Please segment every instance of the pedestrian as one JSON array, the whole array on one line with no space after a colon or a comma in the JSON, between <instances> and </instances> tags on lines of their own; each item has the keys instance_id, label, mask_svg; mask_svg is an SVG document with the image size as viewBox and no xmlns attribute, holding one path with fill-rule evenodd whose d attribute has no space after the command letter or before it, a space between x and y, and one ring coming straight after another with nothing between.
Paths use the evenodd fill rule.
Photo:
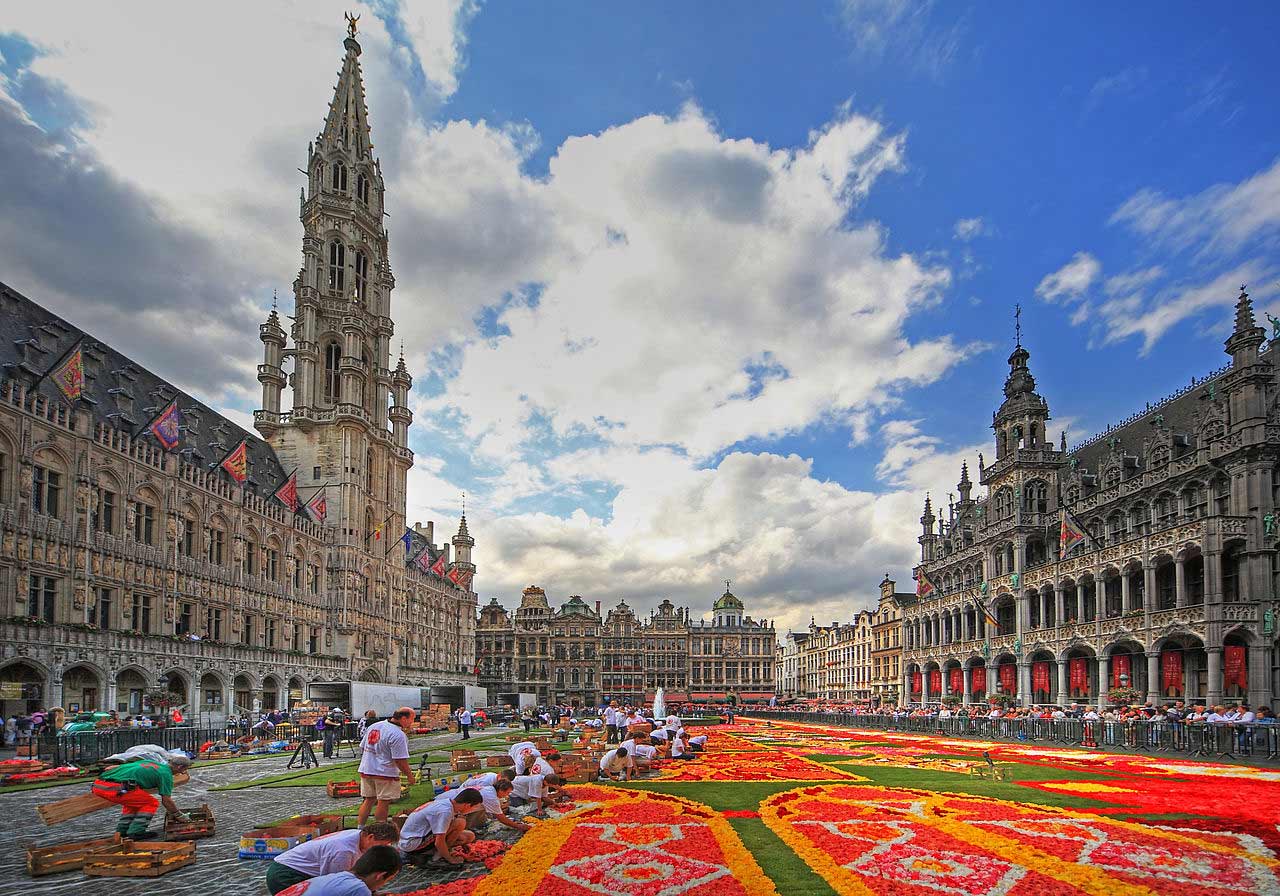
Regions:
<instances>
[{"instance_id":1,"label":"pedestrian","mask_svg":"<svg viewBox=\"0 0 1280 896\"><path fill-rule=\"evenodd\" d=\"M526 733L530 733L534 723L533 708L526 706L521 712L521 719Z\"/></svg>"},{"instance_id":2,"label":"pedestrian","mask_svg":"<svg viewBox=\"0 0 1280 896\"><path fill-rule=\"evenodd\" d=\"M388 845L375 845L366 850L349 870L308 878L280 891L280 896L351 896L369 896L378 891L396 877L402 867L402 860L397 849Z\"/></svg>"},{"instance_id":3,"label":"pedestrian","mask_svg":"<svg viewBox=\"0 0 1280 896\"><path fill-rule=\"evenodd\" d=\"M102 772L90 787L92 795L120 806L122 811L116 830L122 836L134 840L152 839L160 835L147 829L160 804L164 805L167 817L180 821L189 820L177 807L171 798L175 772L184 772L190 765L190 760L184 756L170 756L167 763L145 760L123 764Z\"/></svg>"},{"instance_id":4,"label":"pedestrian","mask_svg":"<svg viewBox=\"0 0 1280 896\"><path fill-rule=\"evenodd\" d=\"M7 748L14 748L17 738L17 719L16 715L11 715L5 720L4 735L4 746Z\"/></svg>"},{"instance_id":5,"label":"pedestrian","mask_svg":"<svg viewBox=\"0 0 1280 896\"><path fill-rule=\"evenodd\" d=\"M470 710L464 706L459 715L459 724L463 740L469 739L469 731L473 721L473 716Z\"/></svg>"},{"instance_id":6,"label":"pedestrian","mask_svg":"<svg viewBox=\"0 0 1280 896\"><path fill-rule=\"evenodd\" d=\"M415 776L409 764L409 746L407 732L413 725L415 712L411 707L401 707L395 711L389 719L369 726L361 742L362 757L359 767L362 803L358 815L358 826L362 826L372 810L377 821L386 821L390 802L400 797L400 776L407 777L408 786L414 786Z\"/></svg>"},{"instance_id":7,"label":"pedestrian","mask_svg":"<svg viewBox=\"0 0 1280 896\"><path fill-rule=\"evenodd\" d=\"M325 717L321 716L316 719L315 726L316 732L321 736L323 743L323 758L333 758L333 738L329 726Z\"/></svg>"},{"instance_id":8,"label":"pedestrian","mask_svg":"<svg viewBox=\"0 0 1280 896\"><path fill-rule=\"evenodd\" d=\"M394 824L384 821L372 823L361 828L336 832L298 844L277 856L268 864L265 880L268 892L274 896L304 881L351 870L363 853L377 845L389 846L396 843L399 833Z\"/></svg>"}]
</instances>

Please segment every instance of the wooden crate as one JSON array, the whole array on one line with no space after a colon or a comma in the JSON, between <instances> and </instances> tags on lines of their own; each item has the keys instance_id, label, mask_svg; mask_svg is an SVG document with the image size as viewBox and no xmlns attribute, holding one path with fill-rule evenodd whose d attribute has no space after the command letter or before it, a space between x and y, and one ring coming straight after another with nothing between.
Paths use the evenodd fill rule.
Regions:
<instances>
[{"instance_id":1,"label":"wooden crate","mask_svg":"<svg viewBox=\"0 0 1280 896\"><path fill-rule=\"evenodd\" d=\"M514 766L514 761L509 755L503 754L487 756L484 761L486 767L495 768L501 768Z\"/></svg>"},{"instance_id":2,"label":"wooden crate","mask_svg":"<svg viewBox=\"0 0 1280 896\"><path fill-rule=\"evenodd\" d=\"M207 803L199 807L181 810L190 820L186 822L178 822L166 815L164 829L165 837L169 840L188 840L201 839L213 836L215 832L215 821L213 813Z\"/></svg>"},{"instance_id":3,"label":"wooden crate","mask_svg":"<svg viewBox=\"0 0 1280 896\"><path fill-rule=\"evenodd\" d=\"M534 742L536 749L541 753L545 753L554 750L552 743L549 739L543 738L537 738Z\"/></svg>"},{"instance_id":4,"label":"wooden crate","mask_svg":"<svg viewBox=\"0 0 1280 896\"><path fill-rule=\"evenodd\" d=\"M479 770L481 766L480 760L473 756L471 757L455 757L451 759L450 766L453 771L472 771Z\"/></svg>"},{"instance_id":5,"label":"wooden crate","mask_svg":"<svg viewBox=\"0 0 1280 896\"><path fill-rule=\"evenodd\" d=\"M360 781L354 781L329 782L326 789L329 797L336 798L346 798L355 797L360 795Z\"/></svg>"},{"instance_id":6,"label":"wooden crate","mask_svg":"<svg viewBox=\"0 0 1280 896\"><path fill-rule=\"evenodd\" d=\"M231 751L208 751L198 754L198 758L202 760L217 760L233 758L238 754Z\"/></svg>"},{"instance_id":7,"label":"wooden crate","mask_svg":"<svg viewBox=\"0 0 1280 896\"><path fill-rule=\"evenodd\" d=\"M196 858L194 843L188 841L170 842L149 842L137 843L126 839L119 850L93 853L88 856L83 869L87 876L118 877L158 877L194 863Z\"/></svg>"},{"instance_id":8,"label":"wooden crate","mask_svg":"<svg viewBox=\"0 0 1280 896\"><path fill-rule=\"evenodd\" d=\"M323 835L343 830L346 816L335 814L306 814L291 817L284 822L284 825L312 827L316 828L318 835Z\"/></svg>"},{"instance_id":9,"label":"wooden crate","mask_svg":"<svg viewBox=\"0 0 1280 896\"><path fill-rule=\"evenodd\" d=\"M117 833L110 837L66 842L52 845L28 847L26 851L26 868L29 876L36 877L82 869L89 855L93 853L101 853L123 848L121 835Z\"/></svg>"}]
</instances>

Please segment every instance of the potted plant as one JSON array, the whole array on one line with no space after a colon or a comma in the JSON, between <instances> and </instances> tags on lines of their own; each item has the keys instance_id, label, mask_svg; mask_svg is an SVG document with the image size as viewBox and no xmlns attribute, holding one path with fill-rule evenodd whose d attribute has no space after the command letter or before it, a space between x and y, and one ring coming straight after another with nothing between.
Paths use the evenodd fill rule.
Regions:
<instances>
[{"instance_id":1,"label":"potted plant","mask_svg":"<svg viewBox=\"0 0 1280 896\"><path fill-rule=\"evenodd\" d=\"M988 696L988 703L1003 709L1018 705L1018 702L1016 695L1000 692Z\"/></svg>"},{"instance_id":2,"label":"potted plant","mask_svg":"<svg viewBox=\"0 0 1280 896\"><path fill-rule=\"evenodd\" d=\"M1108 699L1111 704L1119 706L1125 706L1143 702L1145 695L1136 688L1126 686L1112 687L1108 692Z\"/></svg>"},{"instance_id":3,"label":"potted plant","mask_svg":"<svg viewBox=\"0 0 1280 896\"><path fill-rule=\"evenodd\" d=\"M941 697L941 703L945 706L954 708L962 702L962 699L959 695L949 694Z\"/></svg>"}]
</instances>

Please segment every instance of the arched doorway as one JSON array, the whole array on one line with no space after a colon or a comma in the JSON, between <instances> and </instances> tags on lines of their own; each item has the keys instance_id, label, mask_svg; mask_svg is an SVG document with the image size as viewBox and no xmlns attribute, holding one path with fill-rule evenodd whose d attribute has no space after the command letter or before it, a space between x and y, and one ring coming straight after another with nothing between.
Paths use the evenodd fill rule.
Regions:
<instances>
[{"instance_id":1,"label":"arched doorway","mask_svg":"<svg viewBox=\"0 0 1280 896\"><path fill-rule=\"evenodd\" d=\"M970 672L971 700L975 703L982 703L986 702L988 684L985 660L978 657L970 661Z\"/></svg>"},{"instance_id":2,"label":"arched doorway","mask_svg":"<svg viewBox=\"0 0 1280 896\"><path fill-rule=\"evenodd\" d=\"M35 665L27 662L15 662L0 669L0 704L3 708L5 719L14 714L28 714L44 707L46 677L44 672Z\"/></svg>"},{"instance_id":3,"label":"arched doorway","mask_svg":"<svg viewBox=\"0 0 1280 896\"><path fill-rule=\"evenodd\" d=\"M184 675L176 671L171 671L165 676L166 687L167 709L185 708L189 702L189 683Z\"/></svg>"},{"instance_id":4,"label":"arched doorway","mask_svg":"<svg viewBox=\"0 0 1280 896\"><path fill-rule=\"evenodd\" d=\"M253 704L253 686L251 680L243 673L235 676L233 683L234 697L232 711L237 714L255 711Z\"/></svg>"},{"instance_id":5,"label":"arched doorway","mask_svg":"<svg viewBox=\"0 0 1280 896\"><path fill-rule=\"evenodd\" d=\"M1006 695L1012 697L1016 696L1018 691L1016 659L1011 654L1004 654L996 659L994 681L988 682L988 687L992 689L991 693Z\"/></svg>"},{"instance_id":6,"label":"arched doorway","mask_svg":"<svg viewBox=\"0 0 1280 896\"><path fill-rule=\"evenodd\" d=\"M1074 647L1067 652L1067 696L1074 702L1087 702L1096 699L1097 667L1097 658L1090 647Z\"/></svg>"},{"instance_id":7,"label":"arched doorway","mask_svg":"<svg viewBox=\"0 0 1280 896\"><path fill-rule=\"evenodd\" d=\"M147 684L143 675L135 669L130 668L121 671L118 675L116 681L116 710L129 716L141 714L144 708Z\"/></svg>"},{"instance_id":8,"label":"arched doorway","mask_svg":"<svg viewBox=\"0 0 1280 896\"><path fill-rule=\"evenodd\" d=\"M1137 702L1144 702L1149 691L1147 679L1146 656L1141 644L1133 641L1121 641L1107 648L1109 673L1107 683L1108 690L1119 688L1131 688L1137 690L1142 696Z\"/></svg>"},{"instance_id":9,"label":"arched doorway","mask_svg":"<svg viewBox=\"0 0 1280 896\"><path fill-rule=\"evenodd\" d=\"M907 668L907 678L908 702L920 703L922 699L923 677L922 671L917 664L910 664Z\"/></svg>"},{"instance_id":10,"label":"arched doorway","mask_svg":"<svg viewBox=\"0 0 1280 896\"><path fill-rule=\"evenodd\" d=\"M76 665L63 672L63 705L70 714L93 711L104 708L100 705L101 682L97 673L86 666Z\"/></svg>"},{"instance_id":11,"label":"arched doorway","mask_svg":"<svg viewBox=\"0 0 1280 896\"><path fill-rule=\"evenodd\" d=\"M1205 702L1208 687L1207 658L1203 643L1198 637L1190 634L1179 634L1168 637L1159 643L1159 692L1162 698L1169 700L1184 700L1192 704Z\"/></svg>"},{"instance_id":12,"label":"arched doorway","mask_svg":"<svg viewBox=\"0 0 1280 896\"><path fill-rule=\"evenodd\" d=\"M288 708L292 709L297 704L302 702L305 698L305 682L299 677L295 676L289 680L288 699Z\"/></svg>"},{"instance_id":13,"label":"arched doorway","mask_svg":"<svg viewBox=\"0 0 1280 896\"><path fill-rule=\"evenodd\" d=\"M225 703L223 683L215 674L207 672L202 675L200 682L200 712L205 713L223 713Z\"/></svg>"},{"instance_id":14,"label":"arched doorway","mask_svg":"<svg viewBox=\"0 0 1280 896\"><path fill-rule=\"evenodd\" d=\"M263 686L261 709L268 712L273 711L280 708L280 685L278 680L273 676L264 677Z\"/></svg>"},{"instance_id":15,"label":"arched doorway","mask_svg":"<svg viewBox=\"0 0 1280 896\"><path fill-rule=\"evenodd\" d=\"M1228 634L1224 639L1222 670L1222 693L1224 702L1234 703L1245 702L1248 698L1249 658L1249 647L1247 638L1242 632L1236 631Z\"/></svg>"},{"instance_id":16,"label":"arched doorway","mask_svg":"<svg viewBox=\"0 0 1280 896\"><path fill-rule=\"evenodd\" d=\"M1031 702L1035 704L1050 705L1057 703L1057 687L1055 671L1055 659L1052 653L1044 650L1038 650L1030 657L1031 667Z\"/></svg>"}]
</instances>

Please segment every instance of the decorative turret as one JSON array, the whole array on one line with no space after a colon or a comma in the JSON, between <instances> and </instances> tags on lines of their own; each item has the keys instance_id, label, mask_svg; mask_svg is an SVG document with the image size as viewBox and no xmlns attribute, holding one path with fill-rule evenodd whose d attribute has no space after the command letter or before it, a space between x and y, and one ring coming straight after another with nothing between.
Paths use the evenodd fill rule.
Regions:
<instances>
[{"instance_id":1,"label":"decorative turret","mask_svg":"<svg viewBox=\"0 0 1280 896\"><path fill-rule=\"evenodd\" d=\"M274 292L272 308L265 323L260 326L260 338L263 344L264 356L263 362L258 368L258 379L262 385L262 410L266 412L264 422L273 423L280 411L282 390L285 384L285 376L282 366L286 341L286 333L280 324Z\"/></svg>"},{"instance_id":2,"label":"decorative turret","mask_svg":"<svg viewBox=\"0 0 1280 896\"><path fill-rule=\"evenodd\" d=\"M923 535L927 537L933 535L936 518L933 512L930 495L926 493L923 513L920 521L922 525Z\"/></svg>"},{"instance_id":3,"label":"decorative turret","mask_svg":"<svg viewBox=\"0 0 1280 896\"><path fill-rule=\"evenodd\" d=\"M932 561L937 555L939 537L935 532L935 524L937 520L933 511L930 494L926 493L923 513L920 519L922 530L922 534L918 540L922 550L922 562Z\"/></svg>"},{"instance_id":4,"label":"decorative turret","mask_svg":"<svg viewBox=\"0 0 1280 896\"><path fill-rule=\"evenodd\" d=\"M391 378L393 402L388 414L392 425L393 440L398 448L407 449L408 433L413 417L408 398L412 380L405 362L402 345L397 366L394 371Z\"/></svg>"},{"instance_id":5,"label":"decorative turret","mask_svg":"<svg viewBox=\"0 0 1280 896\"><path fill-rule=\"evenodd\" d=\"M962 461L962 466L961 477L958 483L957 487L960 498L960 504L963 506L969 504L972 499L972 483L970 479L966 461Z\"/></svg>"},{"instance_id":6,"label":"decorative turret","mask_svg":"<svg viewBox=\"0 0 1280 896\"><path fill-rule=\"evenodd\" d=\"M1258 363L1259 350L1265 339L1265 329L1257 327L1251 300L1243 284L1236 305L1235 324L1233 333L1225 342L1225 351L1232 356L1234 368L1239 368Z\"/></svg>"},{"instance_id":7,"label":"decorative turret","mask_svg":"<svg viewBox=\"0 0 1280 896\"><path fill-rule=\"evenodd\" d=\"M472 575L475 571L471 553L475 543L468 530L466 517L464 509L457 534L451 540L455 554L454 567ZM468 576L467 583L471 580Z\"/></svg>"},{"instance_id":8,"label":"decorative turret","mask_svg":"<svg viewBox=\"0 0 1280 896\"><path fill-rule=\"evenodd\" d=\"M742 624L744 609L744 604L729 590L730 582L726 581L726 590L715 602L713 606L713 624L717 626L737 626Z\"/></svg>"},{"instance_id":9,"label":"decorative turret","mask_svg":"<svg viewBox=\"0 0 1280 896\"><path fill-rule=\"evenodd\" d=\"M997 462L1018 449L1052 449L1052 445L1046 441L1045 424L1050 418L1047 402L1035 392L1036 384L1028 365L1030 354L1021 344L1020 305L1015 312L1017 334L1015 348L1008 359L1010 370L1003 388L1005 399L993 416L993 429L996 434Z\"/></svg>"}]
</instances>

